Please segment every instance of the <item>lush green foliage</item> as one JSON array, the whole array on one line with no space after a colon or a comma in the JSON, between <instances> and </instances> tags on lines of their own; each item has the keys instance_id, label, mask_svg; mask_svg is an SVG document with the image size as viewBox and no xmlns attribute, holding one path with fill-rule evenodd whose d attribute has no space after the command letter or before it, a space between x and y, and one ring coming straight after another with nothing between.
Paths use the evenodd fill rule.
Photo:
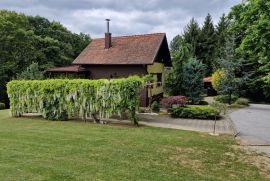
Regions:
<instances>
[{"instance_id":1,"label":"lush green foliage","mask_svg":"<svg viewBox=\"0 0 270 181\"><path fill-rule=\"evenodd\" d=\"M1 110L6 108L5 103L0 102L0 110Z\"/></svg>"},{"instance_id":2,"label":"lush green foliage","mask_svg":"<svg viewBox=\"0 0 270 181\"><path fill-rule=\"evenodd\" d=\"M152 105L151 103L151 108L152 112L158 113L160 111L160 107L158 102L157 101L153 101Z\"/></svg>"},{"instance_id":3,"label":"lush green foliage","mask_svg":"<svg viewBox=\"0 0 270 181\"><path fill-rule=\"evenodd\" d=\"M183 118L200 119L213 119L218 118L220 117L220 113L219 110L213 107L209 106L194 106L188 105L190 106L174 108L171 111L171 116L175 118Z\"/></svg>"},{"instance_id":4,"label":"lush green foliage","mask_svg":"<svg viewBox=\"0 0 270 181\"><path fill-rule=\"evenodd\" d=\"M228 105L229 102L234 103L237 99L238 97L234 95L231 96L231 97L228 95L217 95L219 96L215 96L214 99L214 100L219 102L222 103L227 103Z\"/></svg>"},{"instance_id":5,"label":"lush green foliage","mask_svg":"<svg viewBox=\"0 0 270 181\"><path fill-rule=\"evenodd\" d=\"M10 101L10 105L12 116L19 116L24 113L31 112L37 112L42 113L44 118L50 119L63 120L70 118L75 115L85 119L94 115L98 114L100 118L108 118L113 114L120 114L126 110L129 110L130 118L136 125L137 123L136 110L139 104L138 92L142 87L144 83L143 79L136 76L123 79L114 79L108 80L104 79L100 80L79 80L55 79L39 81L38 80L32 81L12 81L7 84Z\"/></svg>"},{"instance_id":6,"label":"lush green foliage","mask_svg":"<svg viewBox=\"0 0 270 181\"><path fill-rule=\"evenodd\" d=\"M8 103L8 99L6 93L6 83L26 69L33 62L37 62L41 71L42 71L50 67L69 65L74 59L85 47L90 42L90 36L83 34L76 34L71 32L57 22L51 22L44 18L37 16L34 17L16 13L12 11L0 10L0 60L1 64L0 69L0 100L3 102Z\"/></svg>"},{"instance_id":7,"label":"lush green foliage","mask_svg":"<svg viewBox=\"0 0 270 181\"><path fill-rule=\"evenodd\" d=\"M184 96L168 96L170 97L163 98L160 103L163 107L167 108L171 108L173 105L182 106L186 106L187 102L187 98Z\"/></svg>"},{"instance_id":8,"label":"lush green foliage","mask_svg":"<svg viewBox=\"0 0 270 181\"><path fill-rule=\"evenodd\" d=\"M147 127L131 128L126 125L106 125L82 124L75 121L63 122L52 122L37 118L11 118L7 109L0 111L0 150L1 160L0 165L1 169L0 176L0 180L45 180L49 181L96 180L166 180L217 180L221 181L234 180L253 180L260 181L267 180L261 173L263 170L268 176L267 169L258 169L250 160L256 159L258 155L254 153L251 154L234 148L237 147L233 137L229 135L222 135L215 137L202 133L170 129L157 128Z\"/></svg>"},{"instance_id":9,"label":"lush green foliage","mask_svg":"<svg viewBox=\"0 0 270 181\"><path fill-rule=\"evenodd\" d=\"M269 101L270 89L270 82L264 81L264 79L270 72L270 55L269 51L270 47L270 15L269 11L270 7L270 2L267 0L249 0L247 3L234 6L229 14L229 18L231 23L230 32L236 35L236 44L237 52L238 56L244 57L244 66L242 72L250 76L246 83L246 87L247 95L252 98L260 99L265 101L266 99L262 94L264 89L264 95L268 96Z\"/></svg>"},{"instance_id":10,"label":"lush green foliage","mask_svg":"<svg viewBox=\"0 0 270 181\"><path fill-rule=\"evenodd\" d=\"M249 105L249 100L245 98L238 98L235 102L235 104L247 106Z\"/></svg>"},{"instance_id":11,"label":"lush green foliage","mask_svg":"<svg viewBox=\"0 0 270 181\"><path fill-rule=\"evenodd\" d=\"M200 38L198 42L199 48L197 51L196 58L198 58L198 60L202 61L202 63L206 65L206 75L211 75L215 58L216 43L217 39L215 29L213 24L212 19L210 14L208 14L205 19L205 21L201 30L200 34Z\"/></svg>"},{"instance_id":12,"label":"lush green foliage","mask_svg":"<svg viewBox=\"0 0 270 181\"><path fill-rule=\"evenodd\" d=\"M225 54L225 58L220 60L218 65L219 69L218 69L214 78L214 87L218 93L224 95L228 95L229 97L229 102L227 103L231 104L231 98L232 94L239 94L241 86L246 76L238 77L237 74L241 67L241 61L236 58L234 45L235 45L234 39L233 37L227 42Z\"/></svg>"},{"instance_id":13,"label":"lush green foliage","mask_svg":"<svg viewBox=\"0 0 270 181\"><path fill-rule=\"evenodd\" d=\"M40 80L44 79L44 73L41 71L39 69L38 63L33 62L33 63L28 66L30 67L27 67L27 69L19 74L18 74L16 79L19 80Z\"/></svg>"},{"instance_id":14,"label":"lush green foliage","mask_svg":"<svg viewBox=\"0 0 270 181\"><path fill-rule=\"evenodd\" d=\"M183 93L180 95L183 95L187 97L189 102L192 104L196 104L203 99L203 93L205 92L203 83L203 79L205 72L205 66L201 62L194 58L190 58L187 63L184 64L183 69L183 77L182 84Z\"/></svg>"}]
</instances>

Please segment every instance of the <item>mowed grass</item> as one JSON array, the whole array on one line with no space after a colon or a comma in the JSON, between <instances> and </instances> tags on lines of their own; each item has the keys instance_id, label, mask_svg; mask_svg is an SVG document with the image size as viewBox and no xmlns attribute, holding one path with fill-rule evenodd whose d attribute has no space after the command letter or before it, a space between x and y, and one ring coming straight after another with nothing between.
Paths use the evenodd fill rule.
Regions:
<instances>
[{"instance_id":1,"label":"mowed grass","mask_svg":"<svg viewBox=\"0 0 270 181\"><path fill-rule=\"evenodd\" d=\"M106 125L98 125L89 123L77 122L64 122L48 121L40 118L11 118L7 110L1 110L0 115L0 180L87 180L204 180L265 180L257 167L253 166L246 158L245 153L238 149L232 148L235 143L231 136L227 136L213 137L206 134L178 130L144 127L137 128Z\"/></svg>"}]
</instances>

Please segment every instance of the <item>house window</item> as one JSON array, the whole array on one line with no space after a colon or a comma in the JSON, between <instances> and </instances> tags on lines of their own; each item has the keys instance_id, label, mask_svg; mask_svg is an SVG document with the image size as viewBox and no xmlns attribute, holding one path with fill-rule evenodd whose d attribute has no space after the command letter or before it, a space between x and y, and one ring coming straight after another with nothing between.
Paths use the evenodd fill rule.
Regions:
<instances>
[{"instance_id":1,"label":"house window","mask_svg":"<svg viewBox=\"0 0 270 181\"><path fill-rule=\"evenodd\" d=\"M157 76L157 87L163 86L162 85L162 73L158 73Z\"/></svg>"}]
</instances>

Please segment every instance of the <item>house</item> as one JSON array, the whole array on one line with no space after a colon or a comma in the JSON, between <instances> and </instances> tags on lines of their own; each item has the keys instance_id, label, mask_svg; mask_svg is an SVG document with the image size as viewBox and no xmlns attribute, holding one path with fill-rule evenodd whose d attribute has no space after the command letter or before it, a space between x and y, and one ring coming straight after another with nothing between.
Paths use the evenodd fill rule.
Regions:
<instances>
[{"instance_id":1,"label":"house","mask_svg":"<svg viewBox=\"0 0 270 181\"><path fill-rule=\"evenodd\" d=\"M107 22L107 31L104 38L93 39L90 43L73 62L71 66L56 68L46 70L50 77L58 76L60 75L70 77L68 76L73 76L81 78L97 79L108 78L106 79L115 78L120 78L127 77L131 75L138 75L142 76L147 74L151 74L155 77L157 81L150 90L144 89L141 94L141 106L147 106L150 97L159 97L163 95L164 75L164 67L171 67L171 59L167 41L166 34L164 33L147 34L143 35L122 36L112 37L112 35L109 31L109 19Z\"/></svg>"},{"instance_id":2,"label":"house","mask_svg":"<svg viewBox=\"0 0 270 181\"><path fill-rule=\"evenodd\" d=\"M212 83L212 77L204 77L203 80L204 84L204 88L205 88L207 92L207 96L216 96L217 94L216 90L213 88Z\"/></svg>"}]
</instances>

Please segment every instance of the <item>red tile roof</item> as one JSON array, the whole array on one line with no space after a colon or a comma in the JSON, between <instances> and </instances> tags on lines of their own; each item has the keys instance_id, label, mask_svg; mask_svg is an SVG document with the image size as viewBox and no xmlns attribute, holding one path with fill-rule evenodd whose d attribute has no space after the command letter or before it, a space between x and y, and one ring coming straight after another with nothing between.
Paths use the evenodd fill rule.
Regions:
<instances>
[{"instance_id":1,"label":"red tile roof","mask_svg":"<svg viewBox=\"0 0 270 181\"><path fill-rule=\"evenodd\" d=\"M169 66L170 64L170 60L169 51L168 47L165 33L155 33L157 34L136 35L130 36L126 36L112 37L112 45L109 49L105 49L105 42L104 38L94 39L83 51L74 61L73 63L78 65L83 64L103 64L101 65L108 64L120 65L133 64L153 64L153 63L158 55L160 49L162 44L165 44L163 50L165 49L166 53L166 58L169 59Z\"/></svg>"},{"instance_id":2,"label":"red tile roof","mask_svg":"<svg viewBox=\"0 0 270 181\"><path fill-rule=\"evenodd\" d=\"M82 72L87 71L86 69L78 65L75 65L71 66L61 67L48 69L47 72Z\"/></svg>"}]
</instances>

